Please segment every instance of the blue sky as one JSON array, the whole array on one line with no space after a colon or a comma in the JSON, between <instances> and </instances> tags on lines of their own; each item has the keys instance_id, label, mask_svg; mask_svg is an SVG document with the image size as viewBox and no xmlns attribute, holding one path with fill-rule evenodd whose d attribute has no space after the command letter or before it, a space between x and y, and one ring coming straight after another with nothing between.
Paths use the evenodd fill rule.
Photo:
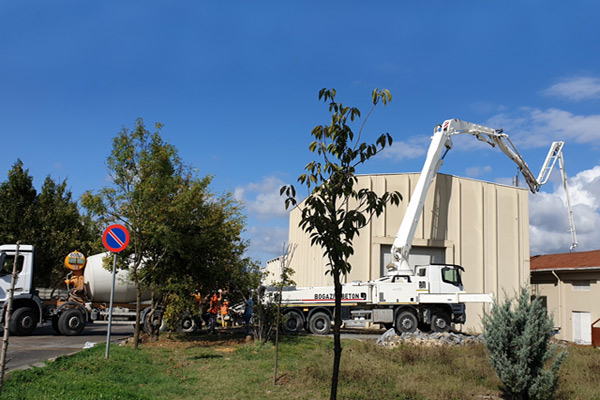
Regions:
<instances>
[{"instance_id":1,"label":"blue sky","mask_svg":"<svg viewBox=\"0 0 600 400\"><path fill-rule=\"evenodd\" d=\"M388 131L396 141L392 149L360 169L362 173L419 172L433 127L451 117L505 129L536 175L552 140L565 140L565 157L581 250L598 249L600 222L600 97L599 4L594 1L526 1L332 2L102 1L26 1L0 2L0 136L3 151L0 161L0 180L5 180L7 172L19 157L34 177L38 190L47 175L67 181L75 197L108 184L105 163L115 134L141 116L150 128L156 122L164 123L163 137L176 146L185 162L214 177L213 188L216 192L231 191L245 204L252 257L263 262L277 255L287 239L288 221L278 190L281 185L293 183L311 157L307 149L312 127L328 122L327 107L318 101L318 92L322 87L336 88L340 102L368 111L373 88L386 88L392 92L393 102L376 110L366 126L366 141ZM532 254L566 251L571 243L559 175L555 173L542 192L530 198ZM479 146L470 138L457 138L440 172L502 183L510 182L517 169L499 150Z\"/></svg>"}]
</instances>

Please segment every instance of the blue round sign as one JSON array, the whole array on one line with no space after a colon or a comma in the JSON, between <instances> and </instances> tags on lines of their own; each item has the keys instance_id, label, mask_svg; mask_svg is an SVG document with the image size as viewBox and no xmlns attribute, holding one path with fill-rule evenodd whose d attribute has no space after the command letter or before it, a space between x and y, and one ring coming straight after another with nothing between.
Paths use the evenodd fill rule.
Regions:
<instances>
[{"instance_id":1,"label":"blue round sign","mask_svg":"<svg viewBox=\"0 0 600 400\"><path fill-rule=\"evenodd\" d=\"M119 252L123 250L127 247L130 238L128 230L123 226L119 224L114 224L105 229L103 234L102 239L104 245L106 249L110 251L115 253Z\"/></svg>"}]
</instances>

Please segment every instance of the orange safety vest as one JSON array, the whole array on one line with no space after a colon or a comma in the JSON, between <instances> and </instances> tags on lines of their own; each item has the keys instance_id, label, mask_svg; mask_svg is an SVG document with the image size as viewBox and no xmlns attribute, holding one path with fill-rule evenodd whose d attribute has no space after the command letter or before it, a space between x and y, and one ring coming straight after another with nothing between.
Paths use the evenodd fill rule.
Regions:
<instances>
[{"instance_id":1,"label":"orange safety vest","mask_svg":"<svg viewBox=\"0 0 600 400\"><path fill-rule=\"evenodd\" d=\"M223 304L221 306L221 314L224 315L228 314L228 310L229 304L228 300L224 300Z\"/></svg>"},{"instance_id":2,"label":"orange safety vest","mask_svg":"<svg viewBox=\"0 0 600 400\"><path fill-rule=\"evenodd\" d=\"M211 296L209 312L212 314L217 314L219 309L219 304L218 299L216 295Z\"/></svg>"}]
</instances>

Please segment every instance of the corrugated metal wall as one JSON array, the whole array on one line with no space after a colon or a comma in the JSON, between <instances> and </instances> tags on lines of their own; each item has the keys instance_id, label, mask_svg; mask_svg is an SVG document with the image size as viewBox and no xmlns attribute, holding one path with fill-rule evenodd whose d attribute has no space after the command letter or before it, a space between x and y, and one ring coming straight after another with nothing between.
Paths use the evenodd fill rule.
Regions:
<instances>
[{"instance_id":1,"label":"corrugated metal wall","mask_svg":"<svg viewBox=\"0 0 600 400\"><path fill-rule=\"evenodd\" d=\"M438 174L431 186L413 243L414 247L433 247L445 249L445 262L463 266L465 270L463 279L466 290L470 292L492 292L502 297L503 290L510 294L529 281L529 233L528 190L442 174ZM383 215L373 220L354 241L354 254L351 258L352 270L346 278L347 282L358 280L366 281L380 277L383 246L392 244L420 174L384 174L359 176L359 185L380 193L397 190L402 194L403 200L399 206L388 206ZM310 237L297 226L301 216L300 205L290 213L289 242L298 244L292 263L295 272L294 279L298 286L319 286L332 284L331 276L324 274L329 269L320 249L310 246ZM469 305L466 329L478 330L483 307L479 305Z\"/></svg>"}]
</instances>

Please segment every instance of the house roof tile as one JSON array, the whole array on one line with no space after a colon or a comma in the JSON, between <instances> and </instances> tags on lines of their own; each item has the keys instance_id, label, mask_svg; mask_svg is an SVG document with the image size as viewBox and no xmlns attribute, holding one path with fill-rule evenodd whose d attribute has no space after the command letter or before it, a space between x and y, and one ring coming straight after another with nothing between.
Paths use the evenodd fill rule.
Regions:
<instances>
[{"instance_id":1,"label":"house roof tile","mask_svg":"<svg viewBox=\"0 0 600 400\"><path fill-rule=\"evenodd\" d=\"M531 271L562 269L600 268L600 250L566 253L542 255L531 257L530 267Z\"/></svg>"}]
</instances>

